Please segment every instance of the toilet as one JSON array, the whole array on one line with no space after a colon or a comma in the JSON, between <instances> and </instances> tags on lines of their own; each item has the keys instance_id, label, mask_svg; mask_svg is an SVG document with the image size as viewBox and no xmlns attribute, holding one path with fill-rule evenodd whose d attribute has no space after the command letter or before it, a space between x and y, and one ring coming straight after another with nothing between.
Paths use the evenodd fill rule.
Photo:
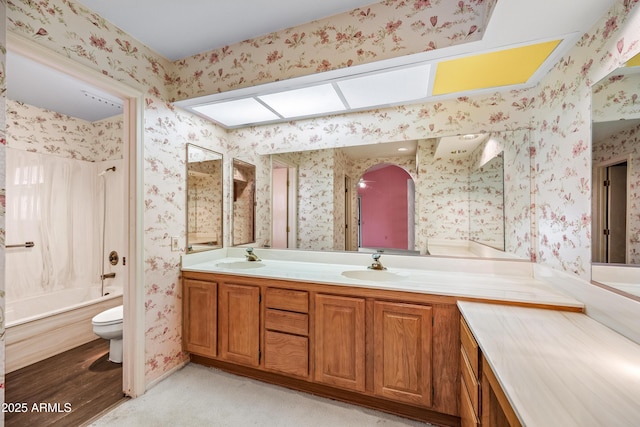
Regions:
<instances>
[{"instance_id":1,"label":"toilet","mask_svg":"<svg viewBox=\"0 0 640 427\"><path fill-rule=\"evenodd\" d=\"M104 311L98 314L92 318L93 332L101 338L110 340L110 344L109 361L116 363L122 363L123 351L122 339L123 337L123 304Z\"/></svg>"}]
</instances>

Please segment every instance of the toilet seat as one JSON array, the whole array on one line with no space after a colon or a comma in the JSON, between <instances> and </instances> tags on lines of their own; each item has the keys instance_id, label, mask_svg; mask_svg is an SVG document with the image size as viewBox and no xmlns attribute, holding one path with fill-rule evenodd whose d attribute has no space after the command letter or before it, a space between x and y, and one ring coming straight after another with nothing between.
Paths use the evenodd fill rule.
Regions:
<instances>
[{"instance_id":1,"label":"toilet seat","mask_svg":"<svg viewBox=\"0 0 640 427\"><path fill-rule=\"evenodd\" d=\"M104 311L98 314L92 318L92 325L103 326L111 325L123 322L123 306L121 305Z\"/></svg>"}]
</instances>

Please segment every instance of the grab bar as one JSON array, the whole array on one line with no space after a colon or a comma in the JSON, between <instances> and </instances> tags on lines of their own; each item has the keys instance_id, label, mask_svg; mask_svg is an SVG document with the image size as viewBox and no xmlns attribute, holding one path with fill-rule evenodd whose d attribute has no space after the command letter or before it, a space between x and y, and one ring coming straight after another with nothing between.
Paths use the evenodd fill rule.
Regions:
<instances>
[{"instance_id":1,"label":"grab bar","mask_svg":"<svg viewBox=\"0 0 640 427\"><path fill-rule=\"evenodd\" d=\"M23 244L7 245L6 244L5 248L14 248L23 247L30 248L35 246L34 242L28 241Z\"/></svg>"}]
</instances>

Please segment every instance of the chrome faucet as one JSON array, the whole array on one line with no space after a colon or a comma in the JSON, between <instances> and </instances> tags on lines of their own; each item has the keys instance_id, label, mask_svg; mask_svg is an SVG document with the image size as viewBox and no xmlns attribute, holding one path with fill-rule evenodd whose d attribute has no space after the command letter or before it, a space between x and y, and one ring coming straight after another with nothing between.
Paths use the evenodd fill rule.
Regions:
<instances>
[{"instance_id":1,"label":"chrome faucet","mask_svg":"<svg viewBox=\"0 0 640 427\"><path fill-rule=\"evenodd\" d=\"M247 248L246 250L247 254L245 256L247 261L260 261L262 260L258 258L258 256L253 253L253 248Z\"/></svg>"},{"instance_id":2,"label":"chrome faucet","mask_svg":"<svg viewBox=\"0 0 640 427\"><path fill-rule=\"evenodd\" d=\"M368 269L377 270L386 270L386 267L383 266L379 260L381 256L381 254L379 253L375 253L371 255L374 261L368 268Z\"/></svg>"}]
</instances>

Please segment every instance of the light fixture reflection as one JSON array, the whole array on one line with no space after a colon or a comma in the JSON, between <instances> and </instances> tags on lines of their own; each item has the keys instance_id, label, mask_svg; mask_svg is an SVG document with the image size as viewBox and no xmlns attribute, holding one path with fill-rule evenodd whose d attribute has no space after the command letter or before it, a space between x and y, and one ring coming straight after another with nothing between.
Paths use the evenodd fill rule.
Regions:
<instances>
[{"instance_id":1,"label":"light fixture reflection","mask_svg":"<svg viewBox=\"0 0 640 427\"><path fill-rule=\"evenodd\" d=\"M226 126L233 126L251 123L257 123L281 119L281 117L271 111L255 99L251 98L242 99L193 107L194 110Z\"/></svg>"}]
</instances>

